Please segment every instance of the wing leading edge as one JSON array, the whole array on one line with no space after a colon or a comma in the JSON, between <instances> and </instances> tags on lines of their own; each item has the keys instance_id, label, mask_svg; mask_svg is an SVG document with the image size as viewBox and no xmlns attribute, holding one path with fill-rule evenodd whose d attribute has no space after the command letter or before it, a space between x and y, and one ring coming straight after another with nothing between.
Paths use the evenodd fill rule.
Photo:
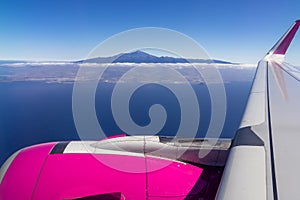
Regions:
<instances>
[{"instance_id":1,"label":"wing leading edge","mask_svg":"<svg viewBox=\"0 0 300 200\"><path fill-rule=\"evenodd\" d=\"M298 185L300 178L300 157L298 153L298 147L300 139L300 125L299 120L300 108L298 100L300 97L300 79L295 75L296 69L284 62L284 56L298 29L300 24L300 20L297 20L287 32L274 46L263 59L259 62L249 98L239 129L236 134L226 166L218 194L217 199L297 199L300 195L300 191Z\"/></svg>"}]
</instances>

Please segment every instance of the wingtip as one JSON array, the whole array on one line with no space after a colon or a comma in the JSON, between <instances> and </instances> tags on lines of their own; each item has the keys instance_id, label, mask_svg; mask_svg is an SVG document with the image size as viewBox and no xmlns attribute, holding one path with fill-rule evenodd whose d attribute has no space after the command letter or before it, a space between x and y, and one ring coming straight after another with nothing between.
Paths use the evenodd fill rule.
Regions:
<instances>
[{"instance_id":1,"label":"wingtip","mask_svg":"<svg viewBox=\"0 0 300 200\"><path fill-rule=\"evenodd\" d=\"M288 31L274 46L269 52L269 54L285 55L286 52L296 33L297 32L300 25L300 19L298 19Z\"/></svg>"}]
</instances>

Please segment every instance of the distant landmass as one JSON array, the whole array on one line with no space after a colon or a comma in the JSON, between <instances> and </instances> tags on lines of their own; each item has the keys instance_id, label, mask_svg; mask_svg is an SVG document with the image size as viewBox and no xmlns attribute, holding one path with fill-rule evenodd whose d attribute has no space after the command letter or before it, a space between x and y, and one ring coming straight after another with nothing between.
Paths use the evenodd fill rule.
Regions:
<instances>
[{"instance_id":1,"label":"distant landmass","mask_svg":"<svg viewBox=\"0 0 300 200\"><path fill-rule=\"evenodd\" d=\"M155 76L153 76L153 79L168 82L170 77L162 76L159 70L155 67L163 65L171 67L182 74L190 83L203 83L204 81L200 74L195 68L196 65L200 69L215 67L218 69L222 76L224 82L231 82L236 81L243 82L252 80L255 70L253 65L240 64L214 59L188 59L165 56L158 57L141 51L137 51L129 53L124 53L110 57L100 57L77 61L65 62L60 61L52 62L12 61L0 61L0 83L3 82L28 81L54 83L73 83L81 66L104 67L108 67L107 63L111 63L102 76L101 80L105 82L114 83L118 81L122 75L132 68L137 66L150 67ZM89 81L90 79L88 75L76 80L81 81ZM146 80L147 74L140 74L139 80L142 80L144 75ZM131 81L137 81L137 79L133 76ZM193 65L186 64L188 63L193 63Z\"/></svg>"},{"instance_id":2,"label":"distant landmass","mask_svg":"<svg viewBox=\"0 0 300 200\"><path fill-rule=\"evenodd\" d=\"M160 56L160 57L152 55L142 51L138 50L138 51L128 53L124 53L120 54L110 57L100 57L83 60L78 61L75 63L205 63L210 64L208 63L228 64L234 64L232 63L227 61L212 59L196 59L178 58L166 56Z\"/></svg>"}]
</instances>

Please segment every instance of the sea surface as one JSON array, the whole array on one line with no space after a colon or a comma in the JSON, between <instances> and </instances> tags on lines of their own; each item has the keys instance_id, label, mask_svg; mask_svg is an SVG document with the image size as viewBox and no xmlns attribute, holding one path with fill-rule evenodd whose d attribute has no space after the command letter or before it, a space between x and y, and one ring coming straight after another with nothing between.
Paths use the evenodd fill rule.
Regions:
<instances>
[{"instance_id":1,"label":"sea surface","mask_svg":"<svg viewBox=\"0 0 300 200\"><path fill-rule=\"evenodd\" d=\"M77 133L73 119L72 108L72 97L73 83L52 83L29 81L18 81L14 82L0 82L0 166L14 152L24 147L35 144L53 141L78 140L82 139ZM165 126L157 135L176 135L180 122L180 109L179 102L171 91L157 84L148 84L138 89L131 98L130 103L130 114L135 123L143 127L151 122L148 113L150 106L154 104L161 104L166 110L168 117ZM235 132L239 125L251 86L251 81L245 82L229 82L225 84L227 103L227 109L226 118L221 137L230 138L234 137ZM115 84L109 83L104 83L97 87L97 92L95 98L97 115L99 123L107 136L124 133L116 124L113 117L110 104L110 97ZM202 84L194 84L193 87L198 99L200 111L200 119L197 137L205 137L210 122L211 112L211 105L210 98L207 87ZM87 138L90 139L100 139L98 138Z\"/></svg>"}]
</instances>

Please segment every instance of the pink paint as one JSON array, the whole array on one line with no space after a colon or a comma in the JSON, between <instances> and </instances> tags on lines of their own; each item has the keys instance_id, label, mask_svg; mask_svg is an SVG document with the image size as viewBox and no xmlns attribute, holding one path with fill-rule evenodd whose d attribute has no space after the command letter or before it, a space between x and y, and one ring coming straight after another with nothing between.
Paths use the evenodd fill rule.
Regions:
<instances>
[{"instance_id":1,"label":"pink paint","mask_svg":"<svg viewBox=\"0 0 300 200\"><path fill-rule=\"evenodd\" d=\"M41 175L35 192L34 199L54 200L59 199L69 199L100 194L119 192L123 194L128 199L146 199L147 193L147 184L148 186L148 195L153 196L170 196L187 195L190 191L201 174L202 169L196 167L191 165L178 162L166 163L166 160L157 158L147 158L147 167L150 171L148 175L148 184L146 176L146 166L145 157L141 157L118 155L101 155L79 154L56 154L49 157ZM116 170L120 165L131 170L131 172ZM161 169L157 171L152 171L152 169L157 167ZM139 173L133 173L134 168ZM107 166L107 160L111 161ZM102 163L103 159L106 162Z\"/></svg>"},{"instance_id":2,"label":"pink paint","mask_svg":"<svg viewBox=\"0 0 300 200\"><path fill-rule=\"evenodd\" d=\"M104 194L122 194L122 198L129 199L163 199L172 197L174 199L184 199L190 192L200 176L203 170L192 165L160 158L139 156L101 154L77 154L73 153L61 154L49 154L55 143L40 145L27 148L20 153L12 163L6 174L0 187L0 199L7 200L21 199L44 200L50 200L73 199Z\"/></svg>"},{"instance_id":3,"label":"pink paint","mask_svg":"<svg viewBox=\"0 0 300 200\"><path fill-rule=\"evenodd\" d=\"M137 157L114 155L70 154L54 154L49 156L49 157L41 175L34 197L34 199L52 200L77 198L87 196L110 193L120 192L124 194L127 199L146 199L146 173L128 173L116 170L100 162L101 159L110 159L120 166L125 164L133 166L141 170L145 170L145 162L143 157ZM126 158L127 163L124 163L124 158Z\"/></svg>"},{"instance_id":4,"label":"pink paint","mask_svg":"<svg viewBox=\"0 0 300 200\"><path fill-rule=\"evenodd\" d=\"M19 153L11 164L5 175L3 180L0 186L0 200L12 200L31 199L39 174L44 162L52 148L56 143L48 143L46 144L37 145L26 148Z\"/></svg>"},{"instance_id":5,"label":"pink paint","mask_svg":"<svg viewBox=\"0 0 300 200\"><path fill-rule=\"evenodd\" d=\"M168 197L150 197L146 199L148 200L185 200L186 198L186 196L179 196L175 197L170 197L172 198Z\"/></svg>"},{"instance_id":6,"label":"pink paint","mask_svg":"<svg viewBox=\"0 0 300 200\"><path fill-rule=\"evenodd\" d=\"M276 49L274 50L274 54L286 55L285 54L297 31L299 27L300 23L300 20L297 20L293 26L289 31L285 37L280 43Z\"/></svg>"},{"instance_id":7,"label":"pink paint","mask_svg":"<svg viewBox=\"0 0 300 200\"><path fill-rule=\"evenodd\" d=\"M157 196L164 197L176 197L181 196L180 200L187 195L195 184L202 173L203 169L194 166L189 164L178 162L159 159L151 157L147 157L147 168L149 172L148 175L148 194L153 197ZM159 167L164 166L163 169Z\"/></svg>"}]
</instances>

